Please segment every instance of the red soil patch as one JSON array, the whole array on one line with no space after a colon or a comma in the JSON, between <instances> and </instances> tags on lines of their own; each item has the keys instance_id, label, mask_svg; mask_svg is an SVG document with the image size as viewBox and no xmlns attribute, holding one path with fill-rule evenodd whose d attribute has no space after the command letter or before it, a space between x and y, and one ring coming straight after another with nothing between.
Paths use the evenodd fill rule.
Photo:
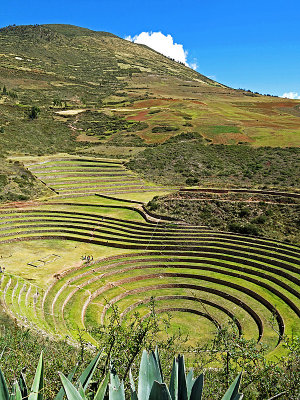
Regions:
<instances>
[{"instance_id":1,"label":"red soil patch","mask_svg":"<svg viewBox=\"0 0 300 400\"><path fill-rule=\"evenodd\" d=\"M171 102L182 101L180 99L166 98L162 98L161 100L169 102Z\"/></svg>"},{"instance_id":2,"label":"red soil patch","mask_svg":"<svg viewBox=\"0 0 300 400\"><path fill-rule=\"evenodd\" d=\"M145 120L150 118L151 117L147 116L148 112L147 110L143 111L140 111L137 115L133 116L127 116L126 119L127 120L141 121L145 121Z\"/></svg>"},{"instance_id":3,"label":"red soil patch","mask_svg":"<svg viewBox=\"0 0 300 400\"><path fill-rule=\"evenodd\" d=\"M257 108L262 108L267 109L280 107L281 108L287 107L291 107L295 106L295 103L292 101L287 101L277 102L273 101L275 102L260 102L255 104Z\"/></svg>"},{"instance_id":4,"label":"red soil patch","mask_svg":"<svg viewBox=\"0 0 300 400\"><path fill-rule=\"evenodd\" d=\"M213 138L213 143L218 144L232 144L233 142L236 144L239 142L246 142L250 143L252 139L242 133L224 133L221 135L219 135Z\"/></svg>"}]
</instances>

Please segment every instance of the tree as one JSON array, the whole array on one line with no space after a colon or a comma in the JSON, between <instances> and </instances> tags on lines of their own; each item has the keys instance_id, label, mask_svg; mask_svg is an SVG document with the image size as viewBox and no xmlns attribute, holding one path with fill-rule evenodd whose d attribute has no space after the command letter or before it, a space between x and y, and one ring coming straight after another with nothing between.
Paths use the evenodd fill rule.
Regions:
<instances>
[{"instance_id":1,"label":"tree","mask_svg":"<svg viewBox=\"0 0 300 400\"><path fill-rule=\"evenodd\" d=\"M38 117L39 112L40 114L40 109L36 106L32 106L30 110L28 111L28 115L29 119L37 119Z\"/></svg>"}]
</instances>

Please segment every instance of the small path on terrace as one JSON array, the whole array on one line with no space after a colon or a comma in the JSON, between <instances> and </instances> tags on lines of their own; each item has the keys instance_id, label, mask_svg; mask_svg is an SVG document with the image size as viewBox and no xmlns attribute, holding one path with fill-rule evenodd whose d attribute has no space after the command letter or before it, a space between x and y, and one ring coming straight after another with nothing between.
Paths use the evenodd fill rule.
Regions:
<instances>
[{"instance_id":1,"label":"small path on terrace","mask_svg":"<svg viewBox=\"0 0 300 400\"><path fill-rule=\"evenodd\" d=\"M183 198L171 197L173 198L165 199L165 201L177 200L180 201L216 201L221 202L240 203L260 203L262 200L241 199L239 200L222 199L216 198ZM288 205L294 206L298 206L298 204L296 203L287 203L271 201L264 201L266 200L262 201L266 204Z\"/></svg>"},{"instance_id":2,"label":"small path on terrace","mask_svg":"<svg viewBox=\"0 0 300 400\"><path fill-rule=\"evenodd\" d=\"M75 122L70 122L68 125L71 130L72 130L72 135L73 133L75 135L79 129L81 132L82 130L81 128L77 128L75 125L77 124L78 120L78 115L77 113L74 121ZM71 115L73 115L72 113Z\"/></svg>"}]
</instances>

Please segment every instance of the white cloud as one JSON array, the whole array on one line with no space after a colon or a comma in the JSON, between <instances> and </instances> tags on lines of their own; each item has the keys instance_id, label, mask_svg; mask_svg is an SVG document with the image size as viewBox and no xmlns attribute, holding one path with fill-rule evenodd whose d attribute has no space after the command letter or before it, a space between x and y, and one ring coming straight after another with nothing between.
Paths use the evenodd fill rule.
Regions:
<instances>
[{"instance_id":1,"label":"white cloud","mask_svg":"<svg viewBox=\"0 0 300 400\"><path fill-rule=\"evenodd\" d=\"M194 62L189 65L187 59L188 52L184 49L182 44L175 43L173 38L170 34L166 35L160 32L143 32L133 37L129 36L125 37L125 39L139 44L144 44L164 55L175 60L183 63L187 66L196 70L197 66L197 62Z\"/></svg>"},{"instance_id":2,"label":"white cloud","mask_svg":"<svg viewBox=\"0 0 300 400\"><path fill-rule=\"evenodd\" d=\"M285 98L294 99L300 99L300 95L296 92L286 92L288 93L284 93L281 97Z\"/></svg>"}]
</instances>

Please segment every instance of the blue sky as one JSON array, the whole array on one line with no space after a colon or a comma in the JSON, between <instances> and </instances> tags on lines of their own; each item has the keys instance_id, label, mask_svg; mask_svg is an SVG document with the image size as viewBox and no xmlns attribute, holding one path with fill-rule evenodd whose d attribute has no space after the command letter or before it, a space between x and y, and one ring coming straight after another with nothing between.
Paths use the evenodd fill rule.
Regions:
<instances>
[{"instance_id":1,"label":"blue sky","mask_svg":"<svg viewBox=\"0 0 300 400\"><path fill-rule=\"evenodd\" d=\"M184 50L188 52L187 61L190 65L196 63L198 71L232 87L249 89L263 93L278 95L289 92L297 93L300 99L300 1L292 0L280 1L274 0L206 1L188 0L180 1L176 0L170 1L103 0L67 0L61 1L12 0L1 2L0 13L0 26L20 24L66 23L85 27L95 30L109 31L123 38L129 36L133 37L143 32L161 32L165 35L170 34L174 42L183 45Z\"/></svg>"}]
</instances>

